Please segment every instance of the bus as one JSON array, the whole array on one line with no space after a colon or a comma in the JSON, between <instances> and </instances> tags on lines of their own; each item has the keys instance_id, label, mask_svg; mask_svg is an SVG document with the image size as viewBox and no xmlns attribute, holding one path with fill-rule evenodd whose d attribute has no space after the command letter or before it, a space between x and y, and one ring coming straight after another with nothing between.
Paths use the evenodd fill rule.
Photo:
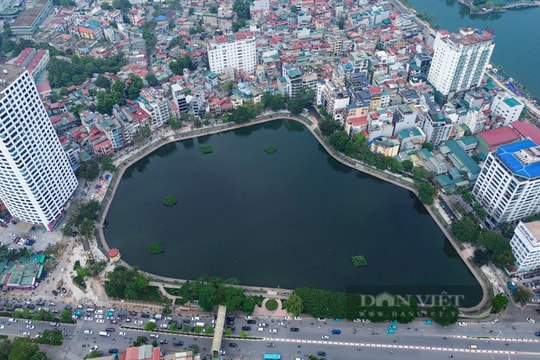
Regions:
<instances>
[{"instance_id":1,"label":"bus","mask_svg":"<svg viewBox=\"0 0 540 360\"><path fill-rule=\"evenodd\" d=\"M263 360L281 360L281 355L279 354L264 354Z\"/></svg>"}]
</instances>

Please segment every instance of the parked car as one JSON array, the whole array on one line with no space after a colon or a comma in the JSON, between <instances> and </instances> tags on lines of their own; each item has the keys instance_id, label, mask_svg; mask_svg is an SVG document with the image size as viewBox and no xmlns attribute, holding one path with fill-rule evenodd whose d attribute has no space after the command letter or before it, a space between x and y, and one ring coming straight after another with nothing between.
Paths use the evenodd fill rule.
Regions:
<instances>
[{"instance_id":1,"label":"parked car","mask_svg":"<svg viewBox=\"0 0 540 360\"><path fill-rule=\"evenodd\" d=\"M291 327L290 330L292 332L299 332L299 328L295 327Z\"/></svg>"}]
</instances>

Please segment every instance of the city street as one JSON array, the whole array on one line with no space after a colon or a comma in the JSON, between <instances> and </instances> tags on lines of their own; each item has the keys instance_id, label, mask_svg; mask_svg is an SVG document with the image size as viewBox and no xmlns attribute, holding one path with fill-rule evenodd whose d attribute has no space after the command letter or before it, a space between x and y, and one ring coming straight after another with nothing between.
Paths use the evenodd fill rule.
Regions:
<instances>
[{"instance_id":1,"label":"city street","mask_svg":"<svg viewBox=\"0 0 540 360\"><path fill-rule=\"evenodd\" d=\"M419 321L403 325L398 323L394 334L386 334L389 323L369 323L312 319L288 320L281 318L254 318L256 324L250 324L242 317L229 317L235 322L233 336L224 338L222 348L225 352L224 359L260 359L264 353L280 353L285 359L312 355L324 350L328 358L343 359L357 357L359 352L370 359L387 358L393 355L397 358L434 359L453 357L467 359L507 359L515 355L525 359L540 356L540 337L535 336L535 332L540 330L538 325L528 323L525 318L510 322L500 321L494 324L487 322L470 322L463 326L455 325L444 327ZM76 324L54 327L48 322L32 321L33 329L29 329L23 318L11 323L7 318L1 318L0 322L4 325L3 334L21 336L26 330L31 338L47 329L57 329L62 330L66 339L61 347L45 346L46 351L55 359L82 359L94 345L106 354L109 349L125 350L138 336L146 336L149 344L154 340L167 342L159 345L167 353L189 348L193 344L198 345L203 356L210 351L212 336L170 334L156 330L152 332L144 331L144 326L154 314L143 315L127 308L131 315L118 318L118 309L70 304L75 309L83 313ZM213 315L200 315L198 319L187 315L181 316L176 315L166 320L156 320L157 328L167 328L170 321L176 321L180 328L186 323L192 328L199 320L210 326ZM26 307L32 303L32 299L12 299L2 298L2 305L9 303ZM244 326L251 326L248 339L240 339L240 329ZM63 310L67 303L57 302L50 309ZM339 329L341 334L331 334L334 329ZM109 336L100 336L107 328ZM173 345L179 340L183 342L182 346ZM151 338L150 333L158 334L158 338ZM259 323L266 323L264 327L259 328ZM109 310L115 315L107 317ZM296 333L290 328L299 328ZM231 342L238 346L231 347Z\"/></svg>"}]
</instances>

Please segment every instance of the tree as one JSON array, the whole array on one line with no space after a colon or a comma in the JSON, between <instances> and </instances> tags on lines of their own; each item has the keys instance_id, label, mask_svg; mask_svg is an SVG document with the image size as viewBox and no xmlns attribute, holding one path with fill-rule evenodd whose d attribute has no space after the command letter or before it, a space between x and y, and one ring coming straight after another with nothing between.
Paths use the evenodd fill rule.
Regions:
<instances>
[{"instance_id":1,"label":"tree","mask_svg":"<svg viewBox=\"0 0 540 360\"><path fill-rule=\"evenodd\" d=\"M172 313L172 312L171 308L169 304L167 304L163 307L162 311L162 315L166 317L171 315Z\"/></svg>"},{"instance_id":2,"label":"tree","mask_svg":"<svg viewBox=\"0 0 540 360\"><path fill-rule=\"evenodd\" d=\"M514 263L515 259L513 255L509 241L500 234L496 232L492 231L485 231L480 234L478 241L479 244L484 246L489 250L491 255L491 259L496 266L501 267L511 266Z\"/></svg>"},{"instance_id":3,"label":"tree","mask_svg":"<svg viewBox=\"0 0 540 360\"><path fill-rule=\"evenodd\" d=\"M492 312L497 313L498 313L502 310L506 309L507 306L509 302L508 298L505 295L501 294L497 294L492 300L491 305L492 303Z\"/></svg>"},{"instance_id":4,"label":"tree","mask_svg":"<svg viewBox=\"0 0 540 360\"><path fill-rule=\"evenodd\" d=\"M144 336L138 336L136 340L134 340L133 345L134 346L139 346L144 345L148 343L148 338Z\"/></svg>"},{"instance_id":5,"label":"tree","mask_svg":"<svg viewBox=\"0 0 540 360\"><path fill-rule=\"evenodd\" d=\"M408 160L404 160L402 163L403 167L405 171L411 171L413 169L414 165L412 161Z\"/></svg>"},{"instance_id":6,"label":"tree","mask_svg":"<svg viewBox=\"0 0 540 360\"><path fill-rule=\"evenodd\" d=\"M524 304L528 303L534 296L533 292L529 289L523 286L518 285L513 293L514 302L515 301L519 303Z\"/></svg>"},{"instance_id":7,"label":"tree","mask_svg":"<svg viewBox=\"0 0 540 360\"><path fill-rule=\"evenodd\" d=\"M412 168L411 171L415 180L422 180L429 179L431 176L430 172L429 172L424 168L420 166L416 166Z\"/></svg>"},{"instance_id":8,"label":"tree","mask_svg":"<svg viewBox=\"0 0 540 360\"><path fill-rule=\"evenodd\" d=\"M303 309L303 301L302 299L297 293L293 292L289 298L285 302L284 307L287 311L288 312L296 316L298 316L302 313Z\"/></svg>"},{"instance_id":9,"label":"tree","mask_svg":"<svg viewBox=\"0 0 540 360\"><path fill-rule=\"evenodd\" d=\"M479 230L477 225L470 217L464 216L463 218L458 220L454 220L451 225L451 230L453 234L459 241L464 242L476 243L479 235Z\"/></svg>"},{"instance_id":10,"label":"tree","mask_svg":"<svg viewBox=\"0 0 540 360\"><path fill-rule=\"evenodd\" d=\"M231 116L231 120L236 123L244 123L248 122L257 116L245 106L240 106L236 108L232 112Z\"/></svg>"},{"instance_id":11,"label":"tree","mask_svg":"<svg viewBox=\"0 0 540 360\"><path fill-rule=\"evenodd\" d=\"M218 9L216 5L211 5L209 8L209 12L212 14L216 14L218 13Z\"/></svg>"},{"instance_id":12,"label":"tree","mask_svg":"<svg viewBox=\"0 0 540 360\"><path fill-rule=\"evenodd\" d=\"M321 132L323 136L328 136L335 132L339 127L339 123L336 121L332 119L324 119L320 121L318 125Z\"/></svg>"},{"instance_id":13,"label":"tree","mask_svg":"<svg viewBox=\"0 0 540 360\"><path fill-rule=\"evenodd\" d=\"M62 331L55 329L54 330L46 329L37 340L37 342L41 344L56 345L62 345L63 341L63 336Z\"/></svg>"},{"instance_id":14,"label":"tree","mask_svg":"<svg viewBox=\"0 0 540 360\"><path fill-rule=\"evenodd\" d=\"M67 310L63 310L60 315L60 322L65 323L73 323L72 315L71 311Z\"/></svg>"},{"instance_id":15,"label":"tree","mask_svg":"<svg viewBox=\"0 0 540 360\"><path fill-rule=\"evenodd\" d=\"M37 360L46 360L47 358L45 354L39 350L38 345L34 344L30 338L24 337L18 337L13 340L11 344L11 349L9 355L8 360L30 360L28 359Z\"/></svg>"},{"instance_id":16,"label":"tree","mask_svg":"<svg viewBox=\"0 0 540 360\"><path fill-rule=\"evenodd\" d=\"M145 79L148 83L151 86L155 86L159 84L159 82L157 78L154 74L147 74L145 77Z\"/></svg>"},{"instance_id":17,"label":"tree","mask_svg":"<svg viewBox=\"0 0 540 360\"><path fill-rule=\"evenodd\" d=\"M116 170L116 166L114 165L113 161L110 157L106 156L105 156L101 158L101 164L103 171L113 172Z\"/></svg>"},{"instance_id":18,"label":"tree","mask_svg":"<svg viewBox=\"0 0 540 360\"><path fill-rule=\"evenodd\" d=\"M5 21L3 27L4 35L7 37L11 37L13 34L12 30L10 26L9 22Z\"/></svg>"},{"instance_id":19,"label":"tree","mask_svg":"<svg viewBox=\"0 0 540 360\"><path fill-rule=\"evenodd\" d=\"M144 326L145 331L153 331L155 330L157 326L155 322L151 321L148 321Z\"/></svg>"},{"instance_id":20,"label":"tree","mask_svg":"<svg viewBox=\"0 0 540 360\"><path fill-rule=\"evenodd\" d=\"M328 141L331 146L337 151L340 152L344 152L349 141L349 138L347 133L343 130L335 132L328 137Z\"/></svg>"},{"instance_id":21,"label":"tree","mask_svg":"<svg viewBox=\"0 0 540 360\"><path fill-rule=\"evenodd\" d=\"M484 265L489 264L488 263L490 259L490 255L488 250L481 248L476 248L474 252L473 262L478 266L480 267Z\"/></svg>"},{"instance_id":22,"label":"tree","mask_svg":"<svg viewBox=\"0 0 540 360\"><path fill-rule=\"evenodd\" d=\"M79 176L87 180L92 181L96 179L99 175L99 166L97 162L93 160L89 160L89 161L82 162L77 170Z\"/></svg>"},{"instance_id":23,"label":"tree","mask_svg":"<svg viewBox=\"0 0 540 360\"><path fill-rule=\"evenodd\" d=\"M442 326L447 326L456 323L459 317L459 310L454 305L447 303L435 305L430 308L428 312L430 317L437 323Z\"/></svg>"},{"instance_id":24,"label":"tree","mask_svg":"<svg viewBox=\"0 0 540 360\"><path fill-rule=\"evenodd\" d=\"M96 86L97 86L104 89L110 89L111 85L111 81L109 79L102 75L99 75L95 82Z\"/></svg>"},{"instance_id":25,"label":"tree","mask_svg":"<svg viewBox=\"0 0 540 360\"><path fill-rule=\"evenodd\" d=\"M417 181L416 180L415 185L418 191L418 196L419 198L422 202L423 203L427 205L432 205L434 201L434 198L437 193L437 188L433 186L428 183L421 181Z\"/></svg>"}]
</instances>

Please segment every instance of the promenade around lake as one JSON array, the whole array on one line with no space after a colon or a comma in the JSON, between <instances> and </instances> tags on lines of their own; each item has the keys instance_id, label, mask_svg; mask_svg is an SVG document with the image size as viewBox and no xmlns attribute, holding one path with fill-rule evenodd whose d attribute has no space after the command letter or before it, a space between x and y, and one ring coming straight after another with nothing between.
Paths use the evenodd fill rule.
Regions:
<instances>
[{"instance_id":1,"label":"promenade around lake","mask_svg":"<svg viewBox=\"0 0 540 360\"><path fill-rule=\"evenodd\" d=\"M159 133L147 143L128 154L123 155L115 160L117 168L103 199L101 217L98 224L99 244L105 253L110 250L103 232L103 224L117 188L127 168L139 160L155 151L168 143L204 136L237 129L276 120L293 120L301 123L306 127L328 154L341 163L349 167L406 189L417 194L412 179L395 174L388 171L381 171L366 165L335 151L325 140L319 131L315 117L296 116L287 112L268 112L264 113L251 122L239 124L231 123L221 124L195 129L166 130ZM491 295L490 285L481 272L471 263L469 251L460 248L459 244L453 237L450 231L449 223L445 220L444 211L435 205L425 207L468 268L474 275L482 289L482 300L475 307L462 309L464 315L479 317L484 317L488 315ZM240 286L252 294L281 298L286 298L292 293L292 289L272 288L253 286ZM170 278L148 273L146 274L156 281L155 285L164 284L182 284L185 280ZM129 264L121 260L121 264L129 267Z\"/></svg>"}]
</instances>

